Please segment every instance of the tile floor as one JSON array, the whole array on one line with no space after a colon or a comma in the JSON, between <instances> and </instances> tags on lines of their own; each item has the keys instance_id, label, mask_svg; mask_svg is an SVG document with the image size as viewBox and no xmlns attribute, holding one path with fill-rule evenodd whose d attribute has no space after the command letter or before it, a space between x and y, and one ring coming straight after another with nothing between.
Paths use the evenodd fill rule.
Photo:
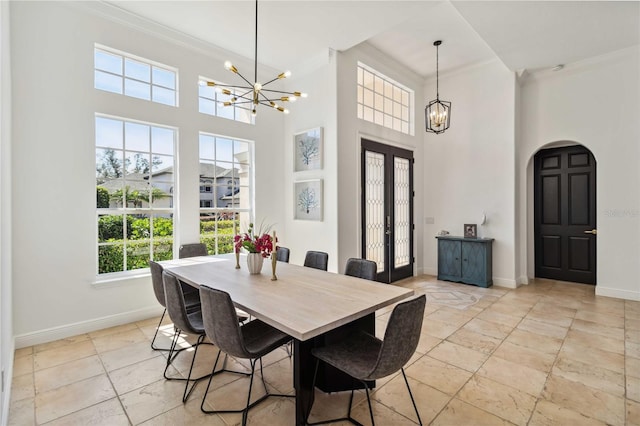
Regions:
<instances>
[{"instance_id":1,"label":"tile floor","mask_svg":"<svg viewBox=\"0 0 640 426\"><path fill-rule=\"evenodd\" d=\"M640 303L595 296L593 286L541 280L515 290L494 287L489 289L438 281L428 275L401 282L428 297L420 343L406 370L424 425L640 425ZM16 351L9 425L219 425L239 424L240 414L204 415L199 411L205 383L200 382L187 404L181 402L183 383L163 380L164 353L150 350L149 343L159 319L153 318ZM375 416L379 425L413 425L416 420L401 374L380 380L373 395ZM206 402L209 407L240 408L248 379L225 373L216 376ZM294 405L290 399L272 398L250 411L249 425L293 425ZM283 393L293 393L291 363L284 350L277 350L265 359L265 378L269 386ZM311 421L344 414L348 393L318 394ZM369 421L364 394L358 392L353 416L367 425ZM198 355L198 373L209 372L215 352L211 346ZM175 375L186 374L191 354L181 353L170 373ZM391 308L377 312L377 331L382 336ZM232 359L230 367L241 369L247 366ZM162 327L166 334L171 334L171 324ZM165 336L160 344L169 344Z\"/></svg>"}]
</instances>

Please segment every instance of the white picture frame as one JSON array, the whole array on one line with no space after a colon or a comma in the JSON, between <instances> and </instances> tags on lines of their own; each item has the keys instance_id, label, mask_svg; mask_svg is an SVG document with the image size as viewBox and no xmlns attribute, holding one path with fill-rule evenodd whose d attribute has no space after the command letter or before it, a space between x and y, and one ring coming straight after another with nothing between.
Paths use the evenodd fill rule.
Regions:
<instances>
[{"instance_id":1,"label":"white picture frame","mask_svg":"<svg viewBox=\"0 0 640 426\"><path fill-rule=\"evenodd\" d=\"M295 134L294 137L294 172L313 170L320 170L323 166L323 127L317 127Z\"/></svg>"},{"instance_id":2,"label":"white picture frame","mask_svg":"<svg viewBox=\"0 0 640 426\"><path fill-rule=\"evenodd\" d=\"M322 179L312 179L310 180L298 181L294 183L294 219L300 220L323 221L323 183Z\"/></svg>"}]
</instances>

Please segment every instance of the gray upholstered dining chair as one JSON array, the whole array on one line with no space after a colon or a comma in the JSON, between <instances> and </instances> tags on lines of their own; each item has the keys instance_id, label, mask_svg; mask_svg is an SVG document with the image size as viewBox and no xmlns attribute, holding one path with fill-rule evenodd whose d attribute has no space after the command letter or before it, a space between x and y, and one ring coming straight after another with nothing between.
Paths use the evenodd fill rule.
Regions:
<instances>
[{"instance_id":1,"label":"gray upholstered dining chair","mask_svg":"<svg viewBox=\"0 0 640 426\"><path fill-rule=\"evenodd\" d=\"M271 396L286 397L294 397L294 395L273 394L268 391L264 378L262 363L262 357L290 340L290 336L257 319L242 325L236 320L235 307L228 293L202 285L200 289L203 311L204 328L209 339L223 352L233 357L250 360L251 369L249 389L245 408L238 410L205 410L204 405L213 376L210 377L201 405L201 411L205 413L242 413L242 424L246 425L249 409ZM265 395L251 403L251 394L255 372L255 365L259 360L260 366L260 372L265 391ZM219 352L211 372L215 372L220 355Z\"/></svg>"},{"instance_id":2,"label":"gray upholstered dining chair","mask_svg":"<svg viewBox=\"0 0 640 426\"><path fill-rule=\"evenodd\" d=\"M304 266L322 270L326 271L328 264L328 255L326 252L316 251L307 251L304 262Z\"/></svg>"},{"instance_id":3,"label":"gray upholstered dining chair","mask_svg":"<svg viewBox=\"0 0 640 426\"><path fill-rule=\"evenodd\" d=\"M277 261L279 261L289 263L290 255L290 249L286 247L282 247L278 246L277 249L276 253L276 257Z\"/></svg>"},{"instance_id":4,"label":"gray upholstered dining chair","mask_svg":"<svg viewBox=\"0 0 640 426\"><path fill-rule=\"evenodd\" d=\"M377 273L377 266L376 262L370 260L358 258L349 258L347 261L345 271L345 275L347 275L365 279L375 281Z\"/></svg>"},{"instance_id":5,"label":"gray upholstered dining chair","mask_svg":"<svg viewBox=\"0 0 640 426\"><path fill-rule=\"evenodd\" d=\"M198 381L209 377L211 375L206 375L192 379L191 377L199 346L204 343L206 335L203 325L202 311L199 309L191 312L187 312L185 300L180 281L174 276L166 272L162 273L166 303L166 310L174 325L174 334L170 351L168 355L164 375L165 379L170 380L185 380L185 386L182 402L186 402ZM186 379L182 378L168 377L166 372L177 354L176 349L181 332L198 336L196 342L190 346L195 349L194 351L188 375ZM188 385L193 382L191 389Z\"/></svg>"},{"instance_id":6,"label":"gray upholstered dining chair","mask_svg":"<svg viewBox=\"0 0 640 426\"><path fill-rule=\"evenodd\" d=\"M166 301L163 280L162 276L164 268L158 263L154 261L149 261L152 283L154 294L158 302L164 309L153 338L151 342L151 347L153 350L170 351L170 348L161 348L156 346L155 342L164 318L167 312L166 305ZM198 293L189 292L185 292L185 304L187 311L192 311L200 309L200 299Z\"/></svg>"},{"instance_id":7,"label":"gray upholstered dining chair","mask_svg":"<svg viewBox=\"0 0 640 426\"><path fill-rule=\"evenodd\" d=\"M200 256L207 256L208 254L206 244L202 243L192 243L190 244L184 244L179 247L179 257L180 259L184 258Z\"/></svg>"},{"instance_id":8,"label":"gray upholstered dining chair","mask_svg":"<svg viewBox=\"0 0 640 426\"><path fill-rule=\"evenodd\" d=\"M315 385L319 362L322 361L344 372L362 383L365 388L372 425L375 424L369 393L369 389L366 381L376 380L393 374L400 370L404 378L419 424L423 425L403 367L414 353L419 341L426 300L426 295L420 296L397 304L394 308L389 319L383 340L362 331L355 332L349 335L342 340L323 347L314 348L311 352L316 358L316 364L312 389ZM353 399L353 389L350 397L347 417L307 424L318 424L344 420L352 423L361 424L351 417L351 410ZM308 419L312 409L310 405L306 418Z\"/></svg>"}]
</instances>

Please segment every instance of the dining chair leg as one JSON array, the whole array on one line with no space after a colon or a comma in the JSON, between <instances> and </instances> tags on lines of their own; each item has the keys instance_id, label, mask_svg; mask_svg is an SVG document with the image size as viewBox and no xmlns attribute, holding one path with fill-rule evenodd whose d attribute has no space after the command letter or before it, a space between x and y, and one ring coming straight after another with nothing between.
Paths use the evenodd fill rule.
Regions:
<instances>
[{"instance_id":1,"label":"dining chair leg","mask_svg":"<svg viewBox=\"0 0 640 426\"><path fill-rule=\"evenodd\" d=\"M170 349L156 347L154 344L163 320L165 316L166 312L166 308L165 308L159 322L152 340L151 343L151 348L154 350L164 351L168 351Z\"/></svg>"},{"instance_id":2,"label":"dining chair leg","mask_svg":"<svg viewBox=\"0 0 640 426\"><path fill-rule=\"evenodd\" d=\"M199 381L206 378L209 378L210 375L206 375L192 380L191 377L196 358L200 344L203 342L205 335L200 335L197 340L196 344L188 375L186 381L182 400L184 404L188 399L190 395ZM191 387L189 390L189 385L190 381L194 382Z\"/></svg>"},{"instance_id":3,"label":"dining chair leg","mask_svg":"<svg viewBox=\"0 0 640 426\"><path fill-rule=\"evenodd\" d=\"M218 351L218 353L210 376L208 382L201 404L201 411L204 413L210 413L210 412L204 409L204 405L214 374L216 368L220 357L221 351Z\"/></svg>"},{"instance_id":4,"label":"dining chair leg","mask_svg":"<svg viewBox=\"0 0 640 426\"><path fill-rule=\"evenodd\" d=\"M415 401L405 373L404 368L401 368L402 373L412 402L415 411L417 416L418 422L419 425L422 426L422 422Z\"/></svg>"},{"instance_id":5,"label":"dining chair leg","mask_svg":"<svg viewBox=\"0 0 640 426\"><path fill-rule=\"evenodd\" d=\"M375 423L370 398L368 384L367 386L366 382L362 381L365 387L365 390L367 398L368 406L370 414L371 421L372 426L375 426Z\"/></svg>"}]
</instances>

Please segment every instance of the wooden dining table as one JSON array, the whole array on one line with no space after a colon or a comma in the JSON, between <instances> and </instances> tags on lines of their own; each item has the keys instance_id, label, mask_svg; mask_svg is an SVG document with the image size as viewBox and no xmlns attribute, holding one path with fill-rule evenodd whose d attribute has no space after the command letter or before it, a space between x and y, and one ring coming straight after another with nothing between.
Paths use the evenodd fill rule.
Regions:
<instances>
[{"instance_id":1,"label":"wooden dining table","mask_svg":"<svg viewBox=\"0 0 640 426\"><path fill-rule=\"evenodd\" d=\"M278 280L272 280L271 262L267 258L260 274L248 274L245 256L240 256L240 268L236 270L236 259L233 253L215 256L205 256L159 262L165 269L182 281L196 287L203 285L228 292L236 307L293 337L294 386L296 393L296 425L303 425L308 408L313 402L314 393L312 387L315 360L310 353L312 348L346 336L355 327L375 334L375 311L413 295L414 290L387 284L383 284L362 279L277 261L276 275ZM348 377L329 366L322 366L316 386L327 392L351 389L352 382Z\"/></svg>"}]
</instances>

